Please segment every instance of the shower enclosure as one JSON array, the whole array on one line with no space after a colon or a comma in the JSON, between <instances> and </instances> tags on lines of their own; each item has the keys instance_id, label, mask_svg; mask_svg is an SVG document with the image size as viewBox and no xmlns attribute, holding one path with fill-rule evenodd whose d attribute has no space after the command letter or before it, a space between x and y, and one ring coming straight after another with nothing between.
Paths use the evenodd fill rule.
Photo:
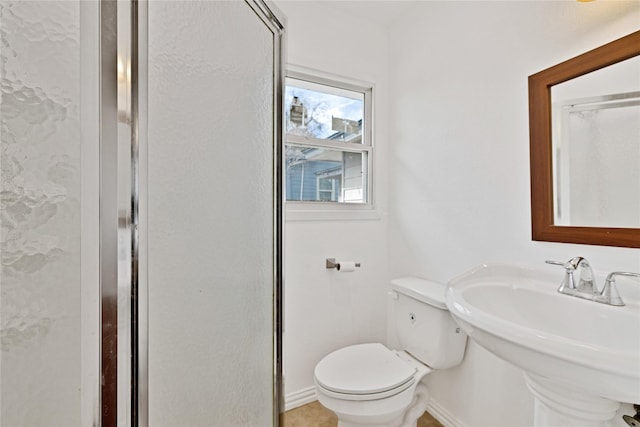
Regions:
<instances>
[{"instance_id":1,"label":"shower enclosure","mask_svg":"<svg viewBox=\"0 0 640 427\"><path fill-rule=\"evenodd\" d=\"M0 1L1 70L1 138L0 393L0 426L254 426L277 425L280 402L282 234L281 125L283 18L273 6L261 0L233 1Z\"/></svg>"}]
</instances>

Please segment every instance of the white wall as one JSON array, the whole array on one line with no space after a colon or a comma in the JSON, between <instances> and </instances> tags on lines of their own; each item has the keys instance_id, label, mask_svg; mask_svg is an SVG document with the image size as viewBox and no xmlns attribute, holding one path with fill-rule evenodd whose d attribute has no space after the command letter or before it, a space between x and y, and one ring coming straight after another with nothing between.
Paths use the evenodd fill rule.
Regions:
<instances>
[{"instance_id":1,"label":"white wall","mask_svg":"<svg viewBox=\"0 0 640 427\"><path fill-rule=\"evenodd\" d=\"M314 2L297 2L277 1L277 6L288 16L288 63L374 84L374 113L376 117L374 132L375 158L374 195L377 214L371 219L327 220L298 220L306 216L288 211L285 240L284 361L285 394L288 403L301 394L308 397L313 384L313 368L320 359L330 352L345 345L363 342L384 340L386 327L385 302L387 279L387 222L386 218L387 124L388 104L387 35L383 29L362 19L345 16L329 4ZM354 273L340 273L325 268L325 260L330 257L359 261L363 266Z\"/></svg>"},{"instance_id":2,"label":"white wall","mask_svg":"<svg viewBox=\"0 0 640 427\"><path fill-rule=\"evenodd\" d=\"M640 250L535 242L530 238L530 213L527 76L640 28L640 2L596 2L584 4L573 1L480 2L420 2L390 28L390 136L390 232L390 276L413 275L445 281L481 262L509 262L542 265L545 259L567 259L576 255L586 256L599 272L615 270L640 271ZM470 344L461 367L429 375L428 383L436 402L465 426L492 427L532 425L533 402L520 372L477 346Z\"/></svg>"},{"instance_id":3,"label":"white wall","mask_svg":"<svg viewBox=\"0 0 640 427\"><path fill-rule=\"evenodd\" d=\"M288 18L288 63L375 83L376 204L380 219L367 221L297 221L299 214L289 215L285 238L285 338L284 359L285 393L290 402L310 389L314 365L324 354L347 344L385 339L387 283L391 277L414 275L444 281L482 262L513 262L541 265L545 259L566 259L579 254L588 257L600 273L616 269L640 271L640 250L534 242L530 238L530 211L527 76L640 28L640 11L638 2L448 2L417 2L412 6L403 3L404 15L388 28L345 12L357 10L355 1L345 8L333 2L300 2L276 1ZM526 426L532 423L533 402L519 371L471 343L461 367L431 375L428 383L437 403L463 425L479 427ZM363 269L349 276L324 269L324 258L331 256L362 261Z\"/></svg>"}]
</instances>

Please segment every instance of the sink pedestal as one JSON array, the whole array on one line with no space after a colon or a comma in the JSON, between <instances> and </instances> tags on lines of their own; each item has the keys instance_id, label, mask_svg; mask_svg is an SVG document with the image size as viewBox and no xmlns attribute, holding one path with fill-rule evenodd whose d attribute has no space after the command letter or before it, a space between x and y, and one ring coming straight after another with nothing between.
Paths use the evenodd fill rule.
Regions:
<instances>
[{"instance_id":1,"label":"sink pedestal","mask_svg":"<svg viewBox=\"0 0 640 427\"><path fill-rule=\"evenodd\" d=\"M524 372L524 376L528 387L535 397L534 414L534 427L562 426L567 427L607 427L607 421L614 417L619 407L620 403L572 389L536 375Z\"/></svg>"}]
</instances>

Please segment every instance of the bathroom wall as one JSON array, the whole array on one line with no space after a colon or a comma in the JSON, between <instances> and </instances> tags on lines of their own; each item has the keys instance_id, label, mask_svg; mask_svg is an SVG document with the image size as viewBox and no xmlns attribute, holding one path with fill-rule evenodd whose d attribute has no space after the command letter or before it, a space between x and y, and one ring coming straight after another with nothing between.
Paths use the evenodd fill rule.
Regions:
<instances>
[{"instance_id":1,"label":"bathroom wall","mask_svg":"<svg viewBox=\"0 0 640 427\"><path fill-rule=\"evenodd\" d=\"M578 254L587 257L601 274L613 270L640 271L640 250L538 242L531 241L530 228L528 110L527 76L640 28L640 2L595 2L591 3L530 1L526 2L419 2L414 9L392 25L389 32L390 96L390 180L389 195L390 217L389 246L390 276L413 275L445 281L482 262L521 263L544 267L544 259L567 259ZM449 417L449 424L479 427L527 426L532 424L533 404L520 372L471 342L461 367L432 374L428 380L436 408Z\"/></svg>"},{"instance_id":2,"label":"bathroom wall","mask_svg":"<svg viewBox=\"0 0 640 427\"><path fill-rule=\"evenodd\" d=\"M340 215L308 212L292 212L291 206L287 206L287 218L285 234L285 289L284 373L286 402L287 409L313 398L313 368L320 359L331 351L349 344L384 340L386 331L385 303L387 280L387 222L386 215L387 127L388 103L387 36L384 29L359 17L346 16L329 3L277 1L277 6L288 16L288 63L374 84L374 160L375 164L374 187L375 211L367 215L349 213ZM340 273L325 268L326 257L359 261L363 266L354 273Z\"/></svg>"},{"instance_id":3,"label":"bathroom wall","mask_svg":"<svg viewBox=\"0 0 640 427\"><path fill-rule=\"evenodd\" d=\"M640 12L637 2L418 2L397 2L404 12L389 27L355 13L359 1L348 5L315 1L275 1L288 18L288 63L375 83L376 219L328 220L320 215L305 215L289 210L285 240L285 327L284 368L287 409L312 398L313 369L318 360L332 350L353 343L386 339L386 295L388 279L411 274L445 282L481 262L514 262L542 266L545 259L565 259L580 254L590 259L601 274L616 269L640 271L640 250L531 242L530 227L527 76L639 28ZM429 382L434 402L451 425L482 427L523 426L532 425L533 403L520 371L471 343L461 367L432 375ZM357 273L339 274L323 267L327 256L358 260L364 264Z\"/></svg>"}]
</instances>

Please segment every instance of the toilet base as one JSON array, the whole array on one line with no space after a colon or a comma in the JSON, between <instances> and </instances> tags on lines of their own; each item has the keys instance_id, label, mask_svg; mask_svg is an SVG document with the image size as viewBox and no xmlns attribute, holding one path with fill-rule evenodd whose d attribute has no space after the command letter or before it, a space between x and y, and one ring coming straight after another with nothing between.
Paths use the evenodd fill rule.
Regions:
<instances>
[{"instance_id":1,"label":"toilet base","mask_svg":"<svg viewBox=\"0 0 640 427\"><path fill-rule=\"evenodd\" d=\"M390 427L390 425L388 424L365 424L367 425L360 424L356 424L345 421L338 421L337 427ZM417 427L417 419L412 425L406 427Z\"/></svg>"},{"instance_id":2,"label":"toilet base","mask_svg":"<svg viewBox=\"0 0 640 427\"><path fill-rule=\"evenodd\" d=\"M388 424L357 424L346 421L338 421L337 427L390 427L390 425ZM417 427L417 422L412 426L413 427Z\"/></svg>"},{"instance_id":3,"label":"toilet base","mask_svg":"<svg viewBox=\"0 0 640 427\"><path fill-rule=\"evenodd\" d=\"M405 410L395 415L393 421L386 423L381 423L373 421L373 417L368 419L368 417L360 415L354 419L347 420L344 418L352 418L336 412L334 412L338 417L338 427L417 427L417 420L425 413L429 398L429 394L428 389L425 384L419 383L415 389L412 401Z\"/></svg>"},{"instance_id":4,"label":"toilet base","mask_svg":"<svg viewBox=\"0 0 640 427\"><path fill-rule=\"evenodd\" d=\"M345 421L338 421L337 427L394 427L397 425L395 424L365 424L367 425L360 424L356 424ZM411 424L407 425L403 425L403 427L417 427L417 420L416 420Z\"/></svg>"},{"instance_id":5,"label":"toilet base","mask_svg":"<svg viewBox=\"0 0 640 427\"><path fill-rule=\"evenodd\" d=\"M425 413L429 398L429 392L427 387L422 381L426 375L430 373L432 369L419 362L403 351L394 351L396 355L414 367L416 371L414 378L415 382L413 386L393 396L382 399L370 401L358 401L344 400L332 397L322 392L321 388L317 389L319 402L328 409L335 413L338 418L338 427L417 427L417 420Z\"/></svg>"}]
</instances>

